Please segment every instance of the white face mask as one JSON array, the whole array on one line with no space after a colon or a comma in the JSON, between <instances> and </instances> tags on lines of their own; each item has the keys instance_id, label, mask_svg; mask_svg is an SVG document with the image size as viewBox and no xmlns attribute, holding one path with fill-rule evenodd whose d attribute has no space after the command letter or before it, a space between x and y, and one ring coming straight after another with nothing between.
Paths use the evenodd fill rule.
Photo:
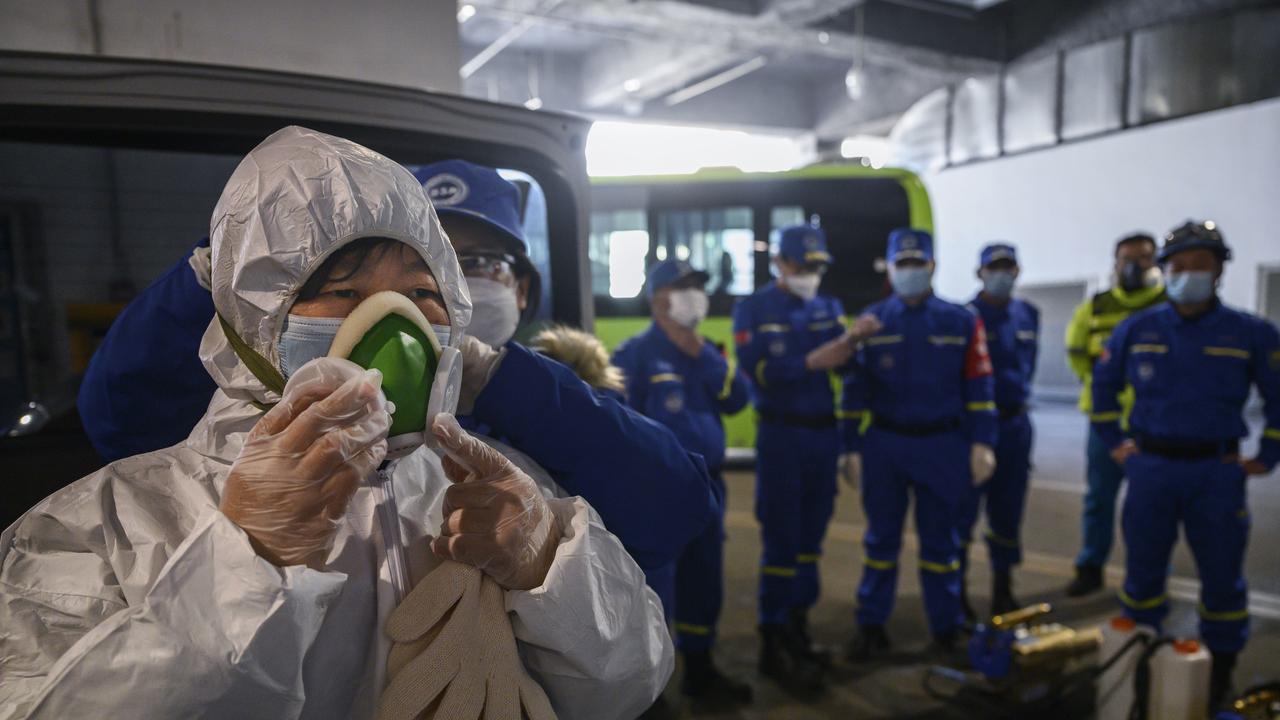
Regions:
<instances>
[{"instance_id":1,"label":"white face mask","mask_svg":"<svg viewBox=\"0 0 1280 720\"><path fill-rule=\"evenodd\" d=\"M816 273L800 273L785 278L784 281L787 289L797 296L806 301L811 300L816 296L821 280L821 276Z\"/></svg>"},{"instance_id":2,"label":"white face mask","mask_svg":"<svg viewBox=\"0 0 1280 720\"><path fill-rule=\"evenodd\" d=\"M328 354L339 329L346 318L324 318L310 317L288 314L277 347L280 360L280 371L287 378L309 361ZM431 324L433 331L441 347L447 347L451 338L451 326Z\"/></svg>"},{"instance_id":3,"label":"white face mask","mask_svg":"<svg viewBox=\"0 0 1280 720\"><path fill-rule=\"evenodd\" d=\"M709 308L709 299L704 291L694 288L670 291L668 316L678 324L691 329L696 327L707 315Z\"/></svg>"},{"instance_id":4,"label":"white face mask","mask_svg":"<svg viewBox=\"0 0 1280 720\"><path fill-rule=\"evenodd\" d=\"M472 317L468 332L477 339L495 348L502 346L512 338L518 326L520 315L515 288L491 279L468 277L466 279L473 306Z\"/></svg>"}]
</instances>

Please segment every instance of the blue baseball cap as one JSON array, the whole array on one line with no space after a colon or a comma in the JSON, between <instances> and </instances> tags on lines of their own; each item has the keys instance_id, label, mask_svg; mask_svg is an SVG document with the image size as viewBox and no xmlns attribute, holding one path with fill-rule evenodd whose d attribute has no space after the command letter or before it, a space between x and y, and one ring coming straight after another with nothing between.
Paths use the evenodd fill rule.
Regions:
<instances>
[{"instance_id":1,"label":"blue baseball cap","mask_svg":"<svg viewBox=\"0 0 1280 720\"><path fill-rule=\"evenodd\" d=\"M927 231L910 228L898 228L889 233L887 247L887 262L892 263L906 259L916 259L926 261L933 261L933 239Z\"/></svg>"},{"instance_id":2,"label":"blue baseball cap","mask_svg":"<svg viewBox=\"0 0 1280 720\"><path fill-rule=\"evenodd\" d=\"M1015 247L1010 244L1004 243L993 243L987 245L981 250L980 259L980 267L985 267L994 262L1002 260L1010 260L1016 265L1018 264Z\"/></svg>"},{"instance_id":3,"label":"blue baseball cap","mask_svg":"<svg viewBox=\"0 0 1280 720\"><path fill-rule=\"evenodd\" d=\"M527 255L528 245L524 235L520 214L520 192L516 185L501 177L495 169L462 160L454 159L419 167L413 173L422 185L425 193L440 217L457 216L470 217L498 232L503 238L513 243L512 250L521 255Z\"/></svg>"},{"instance_id":4,"label":"blue baseball cap","mask_svg":"<svg viewBox=\"0 0 1280 720\"><path fill-rule=\"evenodd\" d=\"M833 256L828 252L826 233L817 226L806 224L786 226L780 230L779 255L788 260L799 264L822 263L833 263Z\"/></svg>"},{"instance_id":5,"label":"blue baseball cap","mask_svg":"<svg viewBox=\"0 0 1280 720\"><path fill-rule=\"evenodd\" d=\"M709 274L704 271L695 269L687 261L671 259L659 262L652 266L648 272L646 283L646 294L651 300L657 290L689 277L698 277L701 285L705 285L710 279Z\"/></svg>"}]
</instances>

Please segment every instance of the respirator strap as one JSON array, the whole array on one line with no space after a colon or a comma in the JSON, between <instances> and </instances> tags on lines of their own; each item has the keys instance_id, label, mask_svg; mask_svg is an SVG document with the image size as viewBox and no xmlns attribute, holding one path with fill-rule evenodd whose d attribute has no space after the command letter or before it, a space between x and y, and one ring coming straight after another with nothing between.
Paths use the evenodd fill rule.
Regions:
<instances>
[{"instance_id":1,"label":"respirator strap","mask_svg":"<svg viewBox=\"0 0 1280 720\"><path fill-rule=\"evenodd\" d=\"M243 340L221 314L216 314L223 332L235 353L254 376L270 391L282 395L286 382L284 377L276 367ZM251 401L254 406L265 411L274 405Z\"/></svg>"}]
</instances>

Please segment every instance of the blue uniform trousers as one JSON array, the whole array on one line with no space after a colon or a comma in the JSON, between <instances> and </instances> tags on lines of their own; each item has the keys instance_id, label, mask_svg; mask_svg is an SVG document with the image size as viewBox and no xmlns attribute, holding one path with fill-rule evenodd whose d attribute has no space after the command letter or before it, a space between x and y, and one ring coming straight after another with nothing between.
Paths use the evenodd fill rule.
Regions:
<instances>
[{"instance_id":1,"label":"blue uniform trousers","mask_svg":"<svg viewBox=\"0 0 1280 720\"><path fill-rule=\"evenodd\" d=\"M1240 466L1213 458L1193 461L1168 459L1157 455L1142 454L1131 457L1124 468L1129 480L1129 489L1123 509L1122 528L1126 545L1126 575L1121 596L1125 615L1140 623L1158 627L1168 612L1166 585L1171 552L1177 540L1180 521L1197 566L1201 583L1200 636L1212 652L1239 652L1248 638L1247 591L1243 567L1250 522L1246 504L1246 475Z\"/></svg>"},{"instance_id":2,"label":"blue uniform trousers","mask_svg":"<svg viewBox=\"0 0 1280 720\"><path fill-rule=\"evenodd\" d=\"M959 529L962 544L967 545L971 539L979 514L980 506L984 504L988 529L985 535L992 567L997 570L1006 570L1021 562L1020 530L1028 484L1030 468L1030 458L1033 442L1033 428L1028 413L1024 413L1001 420L995 453L997 462L994 474L987 483L971 490L966 500ZM966 553L961 553L962 564L967 561Z\"/></svg>"},{"instance_id":3,"label":"blue uniform trousers","mask_svg":"<svg viewBox=\"0 0 1280 720\"><path fill-rule=\"evenodd\" d=\"M868 525L864 539L865 565L858 593L857 621L861 625L885 625L892 611L895 597L898 559L909 496L914 493L916 528L920 546L919 569L930 629L935 634L950 632L961 623L959 542L956 527L971 484L969 468L970 442L960 430L923 437L910 437L871 427L864 436L862 502Z\"/></svg>"},{"instance_id":4,"label":"blue uniform trousers","mask_svg":"<svg viewBox=\"0 0 1280 720\"><path fill-rule=\"evenodd\" d=\"M678 560L675 578L675 624L677 644L682 651L698 651L711 649L715 641L717 622L721 611L723 596L723 548L725 539L724 514L726 504L722 502L720 512L715 515L703 532L686 547ZM726 496L723 478L719 469L710 470L713 484L717 486L719 495L722 499Z\"/></svg>"},{"instance_id":5,"label":"blue uniform trousers","mask_svg":"<svg viewBox=\"0 0 1280 720\"><path fill-rule=\"evenodd\" d=\"M786 624L792 609L807 609L816 603L820 592L818 564L827 527L833 513L836 490L836 468L840 444L837 428L812 428L762 421L759 425L757 446L756 516L762 527L763 553L759 593L759 621L763 624Z\"/></svg>"},{"instance_id":6,"label":"blue uniform trousers","mask_svg":"<svg viewBox=\"0 0 1280 720\"><path fill-rule=\"evenodd\" d=\"M1082 517L1083 546L1076 559L1076 566L1103 567L1107 562L1114 538L1115 510L1118 493L1125 476L1124 470L1111 458L1108 445L1102 440L1095 428L1091 426L1088 434L1087 445L1087 486Z\"/></svg>"}]
</instances>

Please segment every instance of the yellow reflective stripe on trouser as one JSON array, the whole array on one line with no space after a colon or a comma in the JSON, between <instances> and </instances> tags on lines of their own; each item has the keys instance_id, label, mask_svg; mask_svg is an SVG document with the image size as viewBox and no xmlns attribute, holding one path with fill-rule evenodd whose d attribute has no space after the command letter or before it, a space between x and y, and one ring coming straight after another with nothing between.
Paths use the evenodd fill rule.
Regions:
<instances>
[{"instance_id":1,"label":"yellow reflective stripe on trouser","mask_svg":"<svg viewBox=\"0 0 1280 720\"><path fill-rule=\"evenodd\" d=\"M727 359L727 370L722 389L717 399L724 400L730 396L732 389L732 385L737 369L737 363L735 358L731 356Z\"/></svg>"},{"instance_id":2,"label":"yellow reflective stripe on trouser","mask_svg":"<svg viewBox=\"0 0 1280 720\"><path fill-rule=\"evenodd\" d=\"M1119 598L1123 604L1131 608L1139 610L1144 610L1159 607L1167 602L1167 594L1162 594L1156 597L1139 601L1132 598L1122 589L1118 593Z\"/></svg>"},{"instance_id":3,"label":"yellow reflective stripe on trouser","mask_svg":"<svg viewBox=\"0 0 1280 720\"><path fill-rule=\"evenodd\" d=\"M1092 422L1105 422L1118 421L1122 418L1122 413L1118 411L1113 412L1091 413L1089 417Z\"/></svg>"},{"instance_id":4,"label":"yellow reflective stripe on trouser","mask_svg":"<svg viewBox=\"0 0 1280 720\"><path fill-rule=\"evenodd\" d=\"M837 419L848 420L860 420L864 418L868 411L864 410L837 410L836 415Z\"/></svg>"},{"instance_id":5,"label":"yellow reflective stripe on trouser","mask_svg":"<svg viewBox=\"0 0 1280 720\"><path fill-rule=\"evenodd\" d=\"M864 564L868 567L879 570L888 570L893 569L896 565L896 561L890 561L878 560L868 557L864 559Z\"/></svg>"},{"instance_id":6,"label":"yellow reflective stripe on trouser","mask_svg":"<svg viewBox=\"0 0 1280 720\"><path fill-rule=\"evenodd\" d=\"M971 402L966 404L966 410L973 412L983 412L987 411L994 412L996 409L996 405L994 401L989 401L987 402Z\"/></svg>"},{"instance_id":7,"label":"yellow reflective stripe on trouser","mask_svg":"<svg viewBox=\"0 0 1280 720\"><path fill-rule=\"evenodd\" d=\"M761 568L762 574L781 577L795 577L798 571L792 567L768 566L766 565Z\"/></svg>"},{"instance_id":8,"label":"yellow reflective stripe on trouser","mask_svg":"<svg viewBox=\"0 0 1280 720\"><path fill-rule=\"evenodd\" d=\"M797 563L806 564L812 564L818 562L821 556L822 555L814 553L816 554L797 554L796 559Z\"/></svg>"},{"instance_id":9,"label":"yellow reflective stripe on trouser","mask_svg":"<svg viewBox=\"0 0 1280 720\"><path fill-rule=\"evenodd\" d=\"M708 636L711 632L710 626L698 625L689 623L677 622L675 628L677 632L689 635Z\"/></svg>"},{"instance_id":10,"label":"yellow reflective stripe on trouser","mask_svg":"<svg viewBox=\"0 0 1280 720\"><path fill-rule=\"evenodd\" d=\"M764 374L766 360L762 359L757 364L755 371L755 376L760 386L763 387L766 385Z\"/></svg>"},{"instance_id":11,"label":"yellow reflective stripe on trouser","mask_svg":"<svg viewBox=\"0 0 1280 720\"><path fill-rule=\"evenodd\" d=\"M1198 606L1198 613L1203 619L1213 621L1238 621L1248 619L1248 610L1244 609L1233 611L1225 611L1217 612L1208 610L1204 604L1201 602Z\"/></svg>"},{"instance_id":12,"label":"yellow reflective stripe on trouser","mask_svg":"<svg viewBox=\"0 0 1280 720\"><path fill-rule=\"evenodd\" d=\"M1015 548L1019 547L1019 543L1016 539L1011 539L1000 536L989 530L985 534L986 539L996 544L1011 548Z\"/></svg>"},{"instance_id":13,"label":"yellow reflective stripe on trouser","mask_svg":"<svg viewBox=\"0 0 1280 720\"><path fill-rule=\"evenodd\" d=\"M950 563L939 563L925 560L921 558L918 561L919 567L923 570L936 573L946 573L959 570L961 565L959 559L952 560Z\"/></svg>"},{"instance_id":14,"label":"yellow reflective stripe on trouser","mask_svg":"<svg viewBox=\"0 0 1280 720\"><path fill-rule=\"evenodd\" d=\"M1266 428L1263 432L1263 437L1266 438L1280 441L1280 429L1270 428Z\"/></svg>"}]
</instances>

